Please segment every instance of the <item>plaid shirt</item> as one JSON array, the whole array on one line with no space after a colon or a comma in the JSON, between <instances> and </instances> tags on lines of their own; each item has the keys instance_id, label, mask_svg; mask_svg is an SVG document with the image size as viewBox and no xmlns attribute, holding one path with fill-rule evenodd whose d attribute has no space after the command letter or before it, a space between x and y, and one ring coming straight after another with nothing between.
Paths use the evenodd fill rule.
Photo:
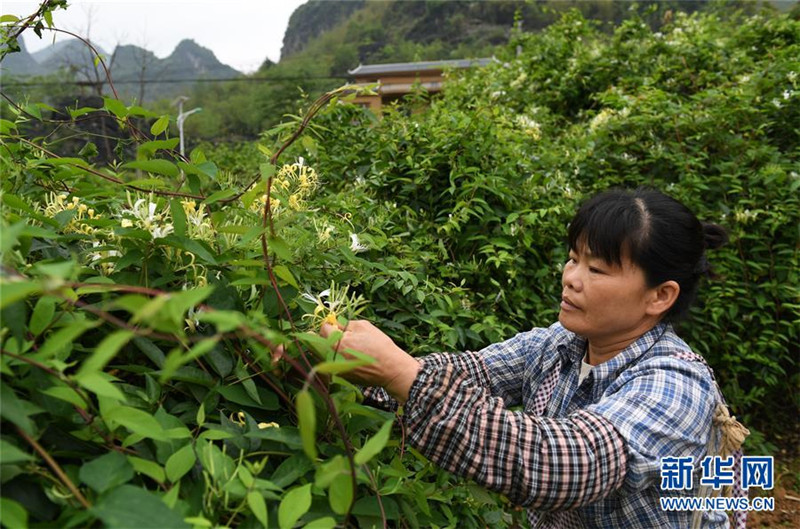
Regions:
<instances>
[{"instance_id":1,"label":"plaid shirt","mask_svg":"<svg viewBox=\"0 0 800 529\"><path fill-rule=\"evenodd\" d=\"M590 375L579 386L578 375L587 344L584 339L556 324L548 328L538 328L474 353L429 355L423 359L421 371L412 385L404 416L409 442L443 468L508 496L512 502L529 507L532 524L538 527L607 527L624 528L689 527L692 513L660 510L660 458L693 456L698 463L706 453L717 395L711 374L703 364L674 357L690 349L667 324L659 324L612 359L593 368ZM704 527L729 527L726 513L707 512ZM372 401L391 405L382 389L367 392ZM693 491L682 491L686 496L697 496L697 485ZM521 405L524 411L508 410Z\"/></svg>"}]
</instances>

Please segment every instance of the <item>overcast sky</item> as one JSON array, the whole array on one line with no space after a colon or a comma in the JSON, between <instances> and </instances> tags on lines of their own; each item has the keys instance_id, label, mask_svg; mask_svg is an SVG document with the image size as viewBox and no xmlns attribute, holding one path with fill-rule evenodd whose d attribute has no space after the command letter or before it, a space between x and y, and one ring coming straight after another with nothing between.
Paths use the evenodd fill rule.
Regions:
<instances>
[{"instance_id":1,"label":"overcast sky","mask_svg":"<svg viewBox=\"0 0 800 529\"><path fill-rule=\"evenodd\" d=\"M148 49L161 58L167 57L181 40L188 38L213 51L220 61L244 72L253 72L268 58L276 63L279 59L284 35L290 16L296 8L308 0L140 0L135 2L122 0L70 0L68 9L54 11L54 26L89 37L109 54L117 44L132 44ZM39 1L2 1L1 14L13 14L21 17L30 15L38 9ZM53 32L44 32L41 40L29 29L24 34L25 46L33 53L52 43ZM57 39L68 38L58 34Z\"/></svg>"}]
</instances>

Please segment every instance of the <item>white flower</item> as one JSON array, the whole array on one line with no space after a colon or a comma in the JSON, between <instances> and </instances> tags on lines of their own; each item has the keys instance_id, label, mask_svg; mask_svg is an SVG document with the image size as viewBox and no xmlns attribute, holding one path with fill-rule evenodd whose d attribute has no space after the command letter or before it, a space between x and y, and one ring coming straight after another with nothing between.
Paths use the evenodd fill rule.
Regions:
<instances>
[{"instance_id":1,"label":"white flower","mask_svg":"<svg viewBox=\"0 0 800 529\"><path fill-rule=\"evenodd\" d=\"M365 251L369 249L366 245L361 244L359 240L358 235L354 233L350 233L351 244L349 249L355 253L357 253Z\"/></svg>"},{"instance_id":2,"label":"white flower","mask_svg":"<svg viewBox=\"0 0 800 529\"><path fill-rule=\"evenodd\" d=\"M786 100L790 99L792 92L788 90L784 90L783 94L783 98Z\"/></svg>"},{"instance_id":3,"label":"white flower","mask_svg":"<svg viewBox=\"0 0 800 529\"><path fill-rule=\"evenodd\" d=\"M777 108L781 108L782 106L782 105L779 99L775 98L773 98L771 102L773 106L774 106Z\"/></svg>"},{"instance_id":4,"label":"white flower","mask_svg":"<svg viewBox=\"0 0 800 529\"><path fill-rule=\"evenodd\" d=\"M150 228L150 232L153 239L162 238L173 232L173 224L167 224L163 226L153 226Z\"/></svg>"},{"instance_id":5,"label":"white flower","mask_svg":"<svg viewBox=\"0 0 800 529\"><path fill-rule=\"evenodd\" d=\"M793 71L791 71L787 74L787 78L790 82L794 83L798 76L797 72Z\"/></svg>"},{"instance_id":6,"label":"white flower","mask_svg":"<svg viewBox=\"0 0 800 529\"><path fill-rule=\"evenodd\" d=\"M302 298L313 303L319 304L324 307L324 302L322 302L322 299L330 296L330 289L326 289L315 296L311 294L306 292L301 295Z\"/></svg>"}]
</instances>

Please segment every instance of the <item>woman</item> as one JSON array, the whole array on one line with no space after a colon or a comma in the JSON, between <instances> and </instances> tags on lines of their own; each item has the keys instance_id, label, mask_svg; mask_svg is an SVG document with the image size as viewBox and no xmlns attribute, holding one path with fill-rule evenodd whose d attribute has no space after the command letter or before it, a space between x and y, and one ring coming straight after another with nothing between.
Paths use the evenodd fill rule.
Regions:
<instances>
[{"instance_id":1,"label":"woman","mask_svg":"<svg viewBox=\"0 0 800 529\"><path fill-rule=\"evenodd\" d=\"M689 311L700 277L709 273L705 250L718 247L727 239L721 226L701 223L684 205L654 189L641 189L634 192L617 190L602 193L582 205L569 227L569 259L563 269L559 321L548 328L537 328L476 352L430 355L418 361L399 348L391 339L367 321L351 321L343 331L337 349L360 351L378 360L347 375L352 380L372 387L366 392L376 403L403 404L408 441L441 467L506 495L514 503L528 507L533 527L690 527L691 512L662 511L659 503L661 458L692 456L699 464L715 438L711 419L721 398L709 369L674 332L671 323ZM703 512L703 527L728 527L725 512ZM320 332L325 337L340 329L325 323ZM666 495L698 495L697 488L673 492ZM507 408L520 405L524 411L511 411Z\"/></svg>"}]
</instances>

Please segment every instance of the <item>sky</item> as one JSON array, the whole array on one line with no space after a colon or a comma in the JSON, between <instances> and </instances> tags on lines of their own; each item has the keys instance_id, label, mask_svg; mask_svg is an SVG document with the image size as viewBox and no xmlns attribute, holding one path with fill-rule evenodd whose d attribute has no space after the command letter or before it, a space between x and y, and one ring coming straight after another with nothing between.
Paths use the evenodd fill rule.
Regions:
<instances>
[{"instance_id":1,"label":"sky","mask_svg":"<svg viewBox=\"0 0 800 529\"><path fill-rule=\"evenodd\" d=\"M247 74L256 70L266 58L278 63L284 35L290 17L294 10L308 0L140 0L135 2L122 0L70 0L68 10L58 10L53 13L53 26L87 36L110 54L117 44L132 44L148 49L161 59L169 55L180 41L188 38L213 51L219 61ZM3 1L0 12L21 17L30 15L38 9L39 1ZM39 51L52 43L54 33L45 31L41 40L29 29L22 35L29 52ZM59 33L56 38L60 40L68 37Z\"/></svg>"}]
</instances>

